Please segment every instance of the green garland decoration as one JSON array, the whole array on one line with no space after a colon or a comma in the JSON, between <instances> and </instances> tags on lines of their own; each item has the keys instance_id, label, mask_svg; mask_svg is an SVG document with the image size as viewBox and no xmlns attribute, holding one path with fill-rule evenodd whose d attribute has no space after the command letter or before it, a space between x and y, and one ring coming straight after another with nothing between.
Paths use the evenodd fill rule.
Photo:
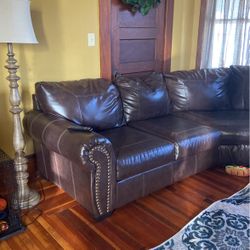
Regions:
<instances>
[{"instance_id":1,"label":"green garland decoration","mask_svg":"<svg viewBox=\"0 0 250 250\"><path fill-rule=\"evenodd\" d=\"M135 13L138 11L144 16L147 15L150 10L155 7L159 4L160 4L161 0L122 0L123 3L131 6L131 10L134 14Z\"/></svg>"}]
</instances>

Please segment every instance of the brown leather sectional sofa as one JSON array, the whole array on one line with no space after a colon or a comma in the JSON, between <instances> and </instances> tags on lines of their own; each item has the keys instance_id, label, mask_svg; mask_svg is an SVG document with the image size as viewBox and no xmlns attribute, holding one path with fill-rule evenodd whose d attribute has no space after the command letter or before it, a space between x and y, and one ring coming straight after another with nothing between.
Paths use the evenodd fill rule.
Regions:
<instances>
[{"instance_id":1,"label":"brown leather sectional sofa","mask_svg":"<svg viewBox=\"0 0 250 250\"><path fill-rule=\"evenodd\" d=\"M41 82L36 84L36 104L34 110L26 114L24 121L26 130L33 139L36 152L38 169L44 177L60 186L81 204L97 219L107 216L115 209L129 202L205 169L226 164L249 164L249 66L232 66L228 68L209 69L186 71L179 71L167 74L153 73L143 78L128 78L118 75L115 80L115 84L103 79L88 79L76 81L60 82Z\"/></svg>"}]
</instances>

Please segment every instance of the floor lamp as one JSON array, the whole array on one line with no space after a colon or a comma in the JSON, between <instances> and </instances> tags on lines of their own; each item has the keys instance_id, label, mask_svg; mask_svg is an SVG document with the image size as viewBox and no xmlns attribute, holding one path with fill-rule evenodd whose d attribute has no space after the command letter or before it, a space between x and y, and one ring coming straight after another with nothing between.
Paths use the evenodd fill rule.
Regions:
<instances>
[{"instance_id":1,"label":"floor lamp","mask_svg":"<svg viewBox=\"0 0 250 250\"><path fill-rule=\"evenodd\" d=\"M40 202L40 196L36 191L29 188L28 183L27 162L24 152L25 145L21 122L20 114L22 111L21 107L20 109L21 99L18 88L18 80L21 80L16 74L18 67L16 64L17 62L14 56L13 49L13 43L29 44L34 43L38 43L34 33L31 19L30 8L30 0L0 0L0 43L6 43L8 51L7 56L8 56L6 68L9 73L7 79L9 82L10 91L9 100L11 105L10 110L13 116L13 144L15 152L15 157L14 161L16 173L16 177L18 188L18 201L21 209L31 208Z\"/></svg>"}]
</instances>

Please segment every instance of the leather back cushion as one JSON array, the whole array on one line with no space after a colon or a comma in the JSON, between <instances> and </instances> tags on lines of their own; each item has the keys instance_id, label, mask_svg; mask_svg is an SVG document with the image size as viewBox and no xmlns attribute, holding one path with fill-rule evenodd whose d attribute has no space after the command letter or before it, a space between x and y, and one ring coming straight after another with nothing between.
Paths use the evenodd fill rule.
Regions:
<instances>
[{"instance_id":1,"label":"leather back cushion","mask_svg":"<svg viewBox=\"0 0 250 250\"><path fill-rule=\"evenodd\" d=\"M123 119L122 104L118 90L115 85L104 79L83 79L85 80L57 82L40 82L36 84L36 95L40 107L43 112L61 116L80 125L89 126L95 129L99 129L99 130L121 126L124 123Z\"/></svg>"},{"instance_id":2,"label":"leather back cushion","mask_svg":"<svg viewBox=\"0 0 250 250\"><path fill-rule=\"evenodd\" d=\"M206 111L210 110L224 110L230 108L230 104L228 95L229 69L220 68L218 69L208 69L185 71L179 71L168 74L165 74L166 83L172 104L173 111L198 110L202 110Z\"/></svg>"},{"instance_id":3,"label":"leather back cushion","mask_svg":"<svg viewBox=\"0 0 250 250\"><path fill-rule=\"evenodd\" d=\"M162 74L158 73L153 73L145 77L135 78L129 78L124 76L118 75L115 81L119 89L122 99L124 111L125 118L127 122L147 119L151 118L165 115L169 113L169 99Z\"/></svg>"},{"instance_id":4,"label":"leather back cushion","mask_svg":"<svg viewBox=\"0 0 250 250\"><path fill-rule=\"evenodd\" d=\"M230 94L229 92L232 108L234 109L245 110L249 110L249 70L250 66L238 66L234 65L230 67L231 71L230 80Z\"/></svg>"},{"instance_id":5,"label":"leather back cushion","mask_svg":"<svg viewBox=\"0 0 250 250\"><path fill-rule=\"evenodd\" d=\"M200 69L188 70L176 71L166 74L165 73L165 77L169 76L172 78L174 77L179 79L194 80L200 80L215 79L229 75L231 71L229 68L213 68L211 69Z\"/></svg>"}]
</instances>

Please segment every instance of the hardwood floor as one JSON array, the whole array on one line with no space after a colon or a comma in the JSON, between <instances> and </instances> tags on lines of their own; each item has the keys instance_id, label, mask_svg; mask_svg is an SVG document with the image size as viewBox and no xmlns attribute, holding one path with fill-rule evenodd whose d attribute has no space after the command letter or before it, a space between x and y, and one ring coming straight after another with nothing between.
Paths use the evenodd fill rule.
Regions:
<instances>
[{"instance_id":1,"label":"hardwood floor","mask_svg":"<svg viewBox=\"0 0 250 250\"><path fill-rule=\"evenodd\" d=\"M215 170L208 170L152 194L129 204L115 211L112 216L100 222L94 221L82 207L65 193L54 185L44 180L41 181L43 187L44 199L36 209L23 216L24 223L31 223L27 228L25 232L0 242L0 250L11 249L15 250L22 249L47 249L51 250L56 249L100 249L104 250L109 249L146 249L157 245L173 235L179 230L192 218L205 208L215 201L229 196L241 189L248 183L248 178L230 176L224 173L223 169L217 169ZM39 216L32 224L31 222L36 218L41 210L43 215Z\"/></svg>"}]
</instances>

